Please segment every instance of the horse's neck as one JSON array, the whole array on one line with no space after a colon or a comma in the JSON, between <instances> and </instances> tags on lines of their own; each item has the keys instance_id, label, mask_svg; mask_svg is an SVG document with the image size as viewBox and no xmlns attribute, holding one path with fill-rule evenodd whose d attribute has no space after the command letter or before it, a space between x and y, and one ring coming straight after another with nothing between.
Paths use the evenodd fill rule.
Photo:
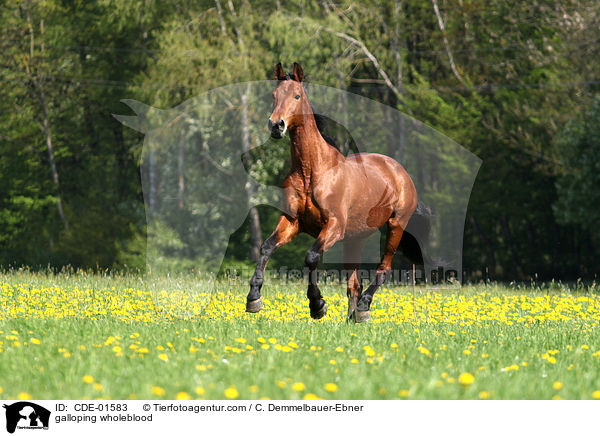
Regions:
<instances>
[{"instance_id":1,"label":"horse's neck","mask_svg":"<svg viewBox=\"0 0 600 436\"><path fill-rule=\"evenodd\" d=\"M318 130L314 116L311 114L305 116L302 124L290 129L291 154L293 167L300 169L305 177L309 177L315 172L322 168L329 161L335 158L333 151L336 151L327 144Z\"/></svg>"}]
</instances>

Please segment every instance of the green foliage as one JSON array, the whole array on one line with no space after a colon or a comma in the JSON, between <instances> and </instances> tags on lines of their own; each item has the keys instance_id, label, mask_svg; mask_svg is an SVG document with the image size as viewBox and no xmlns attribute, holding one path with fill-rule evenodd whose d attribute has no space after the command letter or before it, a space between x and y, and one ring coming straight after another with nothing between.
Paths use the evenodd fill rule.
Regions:
<instances>
[{"instance_id":1,"label":"green foliage","mask_svg":"<svg viewBox=\"0 0 600 436\"><path fill-rule=\"evenodd\" d=\"M600 96L597 96L587 111L582 116L568 124L557 138L555 146L564 166L563 171L556 181L558 198L554 208L555 213L560 222L578 225L587 230L597 238L600 234L600 212L596 206L600 201L600 146Z\"/></svg>"},{"instance_id":2,"label":"green foliage","mask_svg":"<svg viewBox=\"0 0 600 436\"><path fill-rule=\"evenodd\" d=\"M243 81L271 79L274 63L300 61L309 81L348 90L395 107L439 130L484 159L472 194L465 230L464 263L472 278L526 279L536 276L573 278L598 274L596 229L600 218L592 205L598 196L595 102L587 115L568 125L597 92L600 5L595 1L536 0L528 3L437 0L446 32L442 32L430 0L312 2L299 0L268 2L209 0L182 4L148 1L143 6L122 0L77 2L9 0L0 11L0 171L0 264L61 265L146 268L146 225L139 173L142 136L119 124L110 114L125 112L121 98L134 98L166 109L213 88ZM287 170L288 152L279 145L266 144L253 155L249 171L254 179L266 185L279 185ZM186 270L210 261L194 243L198 231L181 224L164 233L184 245L180 248L193 262L177 266ZM247 222L230 238L227 263L249 264L252 243ZM300 265L309 237L276 252L271 265ZM272 208L259 208L263 239L272 231L279 212ZM439 196L449 203L453 200L450 187L440 187ZM48 144L50 136L58 182L54 180ZM339 143L347 142L343 128L332 128ZM434 168L423 170L429 183L436 184ZM198 210L208 216L211 212L197 199ZM166 250L169 241L158 244Z\"/></svg>"}]
</instances>

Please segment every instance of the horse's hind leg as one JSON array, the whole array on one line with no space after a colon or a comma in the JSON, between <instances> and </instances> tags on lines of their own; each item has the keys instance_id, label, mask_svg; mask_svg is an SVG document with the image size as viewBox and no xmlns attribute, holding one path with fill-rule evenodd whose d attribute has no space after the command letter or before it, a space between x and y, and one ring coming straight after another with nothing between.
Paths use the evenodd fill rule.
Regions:
<instances>
[{"instance_id":1,"label":"horse's hind leg","mask_svg":"<svg viewBox=\"0 0 600 436\"><path fill-rule=\"evenodd\" d=\"M364 322L370 319L370 306L374 295L378 288L384 283L387 276L391 270L391 266L394 255L398 247L405 228L411 215L399 217L393 216L388 220L388 224L384 254L376 272L376 276L367 289L361 295L356 308L355 317L355 322Z\"/></svg>"},{"instance_id":2,"label":"horse's hind leg","mask_svg":"<svg viewBox=\"0 0 600 436\"><path fill-rule=\"evenodd\" d=\"M353 240L345 241L343 250L344 260L343 258L344 268L344 273L349 274L348 279L347 291L348 299L348 305L347 322L354 317L356 307L362 291L362 286L357 272L360 267L361 257L361 252L365 242L365 238L358 240Z\"/></svg>"},{"instance_id":3,"label":"horse's hind leg","mask_svg":"<svg viewBox=\"0 0 600 436\"><path fill-rule=\"evenodd\" d=\"M263 282L263 278L265 269L270 256L275 249L290 242L299 232L299 225L297 220L288 218L286 215L282 215L274 231L261 247L261 256L257 264L256 269L250 281L250 291L247 297L246 311L253 313L258 312L262 307L262 300L260 292Z\"/></svg>"}]
</instances>

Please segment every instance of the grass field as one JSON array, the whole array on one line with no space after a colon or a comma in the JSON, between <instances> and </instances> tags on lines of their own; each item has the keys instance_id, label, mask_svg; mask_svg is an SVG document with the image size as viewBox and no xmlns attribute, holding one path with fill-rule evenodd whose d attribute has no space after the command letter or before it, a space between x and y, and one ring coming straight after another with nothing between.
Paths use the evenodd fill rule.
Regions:
<instances>
[{"instance_id":1,"label":"grass field","mask_svg":"<svg viewBox=\"0 0 600 436\"><path fill-rule=\"evenodd\" d=\"M321 287L330 310L324 320L311 321L303 283L284 284L271 279L263 288L264 309L258 314L244 313L247 283L233 280L207 281L190 276L157 278L79 273L54 275L14 272L0 273L0 399L80 399L89 398L122 399L262 399L587 399L600 398L600 297L595 287L580 287L575 290L558 284L521 288L492 285L464 286L460 289L431 291L418 287L414 313L411 288L391 287L376 293L369 323L357 325L344 322L346 299L343 285L328 285Z\"/></svg>"}]
</instances>

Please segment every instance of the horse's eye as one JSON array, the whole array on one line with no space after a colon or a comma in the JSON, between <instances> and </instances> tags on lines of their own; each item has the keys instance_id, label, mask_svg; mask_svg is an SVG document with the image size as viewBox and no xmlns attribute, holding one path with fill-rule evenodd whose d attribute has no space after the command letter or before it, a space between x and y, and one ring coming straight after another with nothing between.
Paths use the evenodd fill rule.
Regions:
<instances>
[{"instance_id":1,"label":"horse's eye","mask_svg":"<svg viewBox=\"0 0 600 436\"><path fill-rule=\"evenodd\" d=\"M299 94L294 97L296 100L299 100L301 96Z\"/></svg>"}]
</instances>

